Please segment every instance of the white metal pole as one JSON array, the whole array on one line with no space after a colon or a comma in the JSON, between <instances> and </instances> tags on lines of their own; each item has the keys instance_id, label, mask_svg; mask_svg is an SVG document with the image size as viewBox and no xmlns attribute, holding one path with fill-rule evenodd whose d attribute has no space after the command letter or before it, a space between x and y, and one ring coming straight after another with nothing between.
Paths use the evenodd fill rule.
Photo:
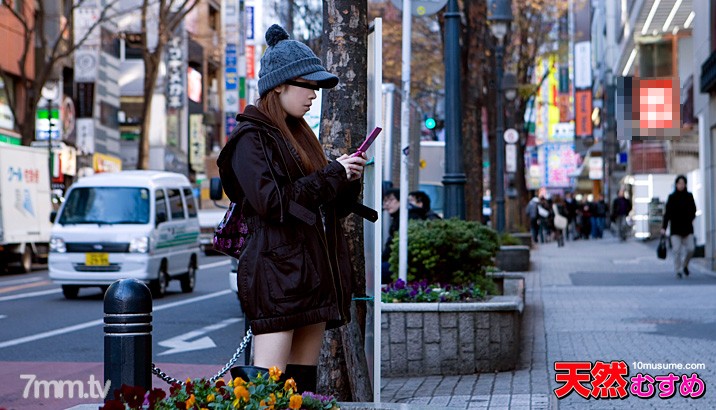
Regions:
<instances>
[{"instance_id":1,"label":"white metal pole","mask_svg":"<svg viewBox=\"0 0 716 410\"><path fill-rule=\"evenodd\" d=\"M384 126L384 130L381 136L384 142L383 159L383 180L390 180L392 175L392 150L393 144L392 140L393 130L393 105L395 89L394 84L383 84L382 88L384 97L384 110L385 114L383 122Z\"/></svg>"},{"instance_id":2,"label":"white metal pole","mask_svg":"<svg viewBox=\"0 0 716 410\"><path fill-rule=\"evenodd\" d=\"M403 0L402 23L403 27L402 36L402 85L401 108L401 150L400 155L401 159L400 178L400 204L399 227L399 278L403 280L407 280L407 251L408 213L407 209L408 189L408 160L410 112L410 90L411 58L411 0Z\"/></svg>"}]
</instances>

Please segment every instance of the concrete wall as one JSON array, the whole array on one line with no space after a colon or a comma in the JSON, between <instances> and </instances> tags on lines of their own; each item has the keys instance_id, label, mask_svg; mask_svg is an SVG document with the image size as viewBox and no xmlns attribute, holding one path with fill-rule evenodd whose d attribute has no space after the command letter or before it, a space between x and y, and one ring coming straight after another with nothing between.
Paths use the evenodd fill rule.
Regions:
<instances>
[{"instance_id":1,"label":"concrete wall","mask_svg":"<svg viewBox=\"0 0 716 410\"><path fill-rule=\"evenodd\" d=\"M406 303L382 304L381 374L385 377L395 377L425 375L452 375L511 370L515 368L519 360L522 313L524 305L522 295L512 296L499 296L486 303Z\"/></svg>"}]
</instances>

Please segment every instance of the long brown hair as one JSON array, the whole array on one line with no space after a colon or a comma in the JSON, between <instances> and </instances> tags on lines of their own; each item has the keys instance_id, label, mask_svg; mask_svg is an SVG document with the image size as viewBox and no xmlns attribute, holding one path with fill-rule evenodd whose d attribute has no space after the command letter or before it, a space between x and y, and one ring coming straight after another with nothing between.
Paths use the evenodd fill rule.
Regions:
<instances>
[{"instance_id":1,"label":"long brown hair","mask_svg":"<svg viewBox=\"0 0 716 410\"><path fill-rule=\"evenodd\" d=\"M284 137L297 151L301 160L304 171L308 174L324 167L328 162L322 147L319 142L314 133L306 122L304 118L295 118L286 114L280 104L278 94L272 90L257 101L257 108L270 119L273 124L279 129Z\"/></svg>"}]
</instances>

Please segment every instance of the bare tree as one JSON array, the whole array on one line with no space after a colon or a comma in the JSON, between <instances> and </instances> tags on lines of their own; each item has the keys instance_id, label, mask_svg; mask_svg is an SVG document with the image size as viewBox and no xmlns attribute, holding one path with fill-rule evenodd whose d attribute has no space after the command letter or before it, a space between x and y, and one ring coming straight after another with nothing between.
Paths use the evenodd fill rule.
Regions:
<instances>
[{"instance_id":1,"label":"bare tree","mask_svg":"<svg viewBox=\"0 0 716 410\"><path fill-rule=\"evenodd\" d=\"M526 185L524 156L526 144L526 133L524 129L523 119L530 96L534 95L537 87L532 76L538 56L543 52L543 46L550 41L550 37L553 27L558 21L559 16L567 11L568 3L560 0L525 0L520 2L519 6L513 3L514 19L510 41L507 45L507 49L505 61L509 69L515 72L519 86L518 98L513 102L513 113L516 124L516 129L525 134L518 145L517 160L517 172L515 176L515 180L518 197L517 210L524 210L529 199ZM527 226L524 212L517 212L517 224L521 226ZM542 79L536 79L537 83Z\"/></svg>"},{"instance_id":2,"label":"bare tree","mask_svg":"<svg viewBox=\"0 0 716 410\"><path fill-rule=\"evenodd\" d=\"M292 37L306 42L313 51L320 52L321 47L323 18L322 7L322 2L317 0L272 0L273 7L277 12L281 24Z\"/></svg>"},{"instance_id":3,"label":"bare tree","mask_svg":"<svg viewBox=\"0 0 716 410\"><path fill-rule=\"evenodd\" d=\"M463 2L463 12L465 23L461 30L462 54L462 60L461 74L464 83L462 95L463 125L463 160L467 182L465 186L466 219L470 220L481 221L483 217L482 211L484 191L483 180L482 111L487 104L483 88L488 71L487 56L489 52L489 30L486 24L486 0Z\"/></svg>"},{"instance_id":4,"label":"bare tree","mask_svg":"<svg viewBox=\"0 0 716 410\"><path fill-rule=\"evenodd\" d=\"M321 140L328 155L337 157L358 148L364 136L367 125L367 0L324 0L323 29L324 36L322 58L328 70L340 78L341 82L336 88L323 94L322 109ZM327 332L320 358L319 391L331 394L341 401L367 401L373 399L364 350L366 308L365 301L355 301L351 303L352 320L349 325ZM366 292L362 221L356 215L345 220L345 231L355 272L353 286L355 297L365 296Z\"/></svg>"},{"instance_id":5,"label":"bare tree","mask_svg":"<svg viewBox=\"0 0 716 410\"><path fill-rule=\"evenodd\" d=\"M15 127L22 137L22 145L29 145L35 137L35 122L37 105L41 97L41 90L48 81L58 79L59 68L68 57L72 56L75 50L82 46L93 31L121 12L113 8L121 2L112 2L100 10L97 20L88 28L83 37L72 42L71 32L74 22L74 11L85 6L87 1L83 0L63 2L64 8L61 15L48 15L45 10L44 1L31 2L36 6L35 10L28 6L28 2L18 2L23 6L22 10L16 10L17 1L1 0L0 11L12 17L20 31L22 42L21 53L18 60L16 70L4 70L0 68L0 75L6 87L12 83L11 74L15 73L19 79L16 85L26 90L24 98L20 97L22 91L7 92L8 104L15 120ZM44 29L53 24L60 29L56 36L49 36Z\"/></svg>"},{"instance_id":6,"label":"bare tree","mask_svg":"<svg viewBox=\"0 0 716 410\"><path fill-rule=\"evenodd\" d=\"M142 0L141 11L142 57L144 64L145 72L143 85L144 103L142 109L142 121L139 142L138 160L137 169L147 169L149 165L149 136L151 120L151 106L162 56L167 44L171 39L176 29L190 11L199 4L200 0L160 0L156 1ZM156 45L149 43L149 24L156 26ZM153 17L151 13L157 13Z\"/></svg>"}]
</instances>

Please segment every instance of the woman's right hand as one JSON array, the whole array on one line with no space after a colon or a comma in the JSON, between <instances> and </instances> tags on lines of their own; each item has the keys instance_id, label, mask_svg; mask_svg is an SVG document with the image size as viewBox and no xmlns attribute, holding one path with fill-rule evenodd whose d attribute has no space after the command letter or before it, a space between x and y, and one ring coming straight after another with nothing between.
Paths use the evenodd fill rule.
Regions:
<instances>
[{"instance_id":1,"label":"woman's right hand","mask_svg":"<svg viewBox=\"0 0 716 410\"><path fill-rule=\"evenodd\" d=\"M367 161L366 154L362 152L362 155L357 157L350 156L345 154L336 159L344 168L346 172L347 178L350 181L356 180L361 178L363 173L364 167Z\"/></svg>"}]
</instances>

